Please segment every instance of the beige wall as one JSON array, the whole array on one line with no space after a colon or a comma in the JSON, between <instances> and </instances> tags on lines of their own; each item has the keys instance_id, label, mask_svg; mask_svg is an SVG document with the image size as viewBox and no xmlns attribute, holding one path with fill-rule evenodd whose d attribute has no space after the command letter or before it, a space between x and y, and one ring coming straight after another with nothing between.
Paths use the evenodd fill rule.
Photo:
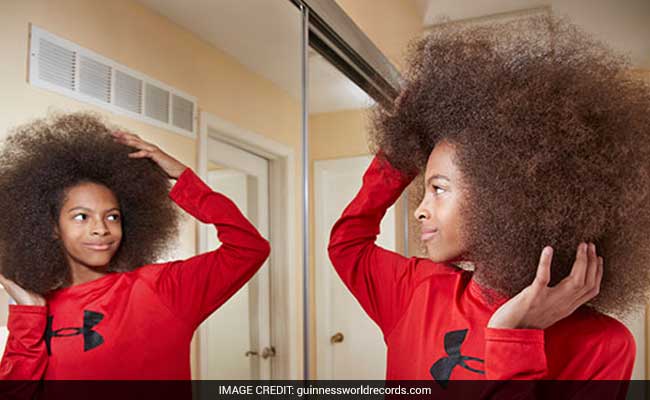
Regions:
<instances>
[{"instance_id":1,"label":"beige wall","mask_svg":"<svg viewBox=\"0 0 650 400\"><path fill-rule=\"evenodd\" d=\"M410 40L419 36L422 31L422 19L414 0L336 0L336 2L351 18L388 59L399 69L403 69L405 51Z\"/></svg>"},{"instance_id":2,"label":"beige wall","mask_svg":"<svg viewBox=\"0 0 650 400\"><path fill-rule=\"evenodd\" d=\"M369 153L367 137L367 111L362 109L360 110L350 110L335 112L314 114L309 116L309 124L310 156L312 160L320 160L363 155Z\"/></svg>"},{"instance_id":3,"label":"beige wall","mask_svg":"<svg viewBox=\"0 0 650 400\"><path fill-rule=\"evenodd\" d=\"M131 0L28 0L24 1L3 1L0 7L0 49L3 56L0 65L0 140L4 139L9 128L47 114L48 110L68 111L91 110L100 112L111 122L138 133L145 139L154 142L194 169L197 164L197 144L195 140L124 117L115 115L93 106L31 86L27 81L28 35L30 23L187 93L197 98L199 108L243 128L266 136L291 147L296 155L296 171L300 171L300 103L272 83L246 69L232 58L156 13ZM189 217L184 223L175 257L187 257L196 253L197 245L195 222ZM300 177L296 176L296 204L300 204ZM301 230L298 217L295 230L299 239ZM300 254L300 246L296 245L296 254ZM302 277L296 277L296 286Z\"/></svg>"},{"instance_id":4,"label":"beige wall","mask_svg":"<svg viewBox=\"0 0 650 400\"><path fill-rule=\"evenodd\" d=\"M552 0L552 9L555 14L568 16L575 23L598 39L603 41L616 50L629 56L632 63L636 68L650 68L650 11L650 2L646 0L628 0L622 1L600 0Z\"/></svg>"}]
</instances>

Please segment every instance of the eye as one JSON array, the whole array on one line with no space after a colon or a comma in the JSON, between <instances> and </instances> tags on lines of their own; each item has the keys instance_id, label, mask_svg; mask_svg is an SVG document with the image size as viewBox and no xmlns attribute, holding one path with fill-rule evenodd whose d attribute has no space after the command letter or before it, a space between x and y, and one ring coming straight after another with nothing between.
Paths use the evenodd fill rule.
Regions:
<instances>
[{"instance_id":1,"label":"eye","mask_svg":"<svg viewBox=\"0 0 650 400\"><path fill-rule=\"evenodd\" d=\"M87 215L83 213L79 213L74 215L73 219L77 221L82 221L87 219Z\"/></svg>"},{"instance_id":2,"label":"eye","mask_svg":"<svg viewBox=\"0 0 650 400\"><path fill-rule=\"evenodd\" d=\"M107 217L109 221L118 221L120 219L120 215L118 214L112 214Z\"/></svg>"},{"instance_id":3,"label":"eye","mask_svg":"<svg viewBox=\"0 0 650 400\"><path fill-rule=\"evenodd\" d=\"M445 192L445 189L441 187L434 185L432 185L433 192L437 195L441 194Z\"/></svg>"}]
</instances>

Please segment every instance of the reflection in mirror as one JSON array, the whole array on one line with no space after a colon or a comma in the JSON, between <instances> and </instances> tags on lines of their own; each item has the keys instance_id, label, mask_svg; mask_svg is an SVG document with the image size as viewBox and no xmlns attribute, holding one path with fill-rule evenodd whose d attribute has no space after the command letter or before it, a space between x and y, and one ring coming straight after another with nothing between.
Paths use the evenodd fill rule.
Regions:
<instances>
[{"instance_id":1,"label":"reflection in mirror","mask_svg":"<svg viewBox=\"0 0 650 400\"><path fill-rule=\"evenodd\" d=\"M327 248L332 227L347 205L358 192L363 174L372 159L368 143L367 114L374 103L369 96L313 49L309 50L309 127L310 149L312 214L310 220L312 242L313 290L314 312L312 320L312 355L311 376L316 379L384 379L385 370L386 348L381 333L347 289L332 266ZM397 205L391 207L382 221L378 243L387 249L403 251L403 229L399 228L401 221L400 200Z\"/></svg>"},{"instance_id":2,"label":"reflection in mirror","mask_svg":"<svg viewBox=\"0 0 650 400\"><path fill-rule=\"evenodd\" d=\"M215 379L300 379L302 359L299 304L301 299L300 230L301 90L301 12L290 1L238 0L197 1L151 0L91 3L75 0L51 7L44 2L4 2L0 21L6 29L0 42L7 68L2 80L5 97L1 97L0 139L5 139L10 128L54 112L92 111L112 125L137 134L196 172L209 188L230 198L273 248L273 252L253 277L243 274L244 251L224 258L205 279L187 279L203 289L179 291L173 300L185 299L183 308L169 316L179 324L193 314L199 319L191 321L191 329L153 326L156 340L141 335L121 347L112 345L126 340L123 329L144 332L143 320L131 327L126 311L102 312L104 318L93 327L106 345L72 356L77 365L86 365L83 357L112 349L104 356L125 363L118 371L110 367L67 370L50 367L43 377L109 379L176 378ZM183 217L176 245L159 261L182 260L217 249L233 249L218 241L212 219L191 207L194 217L179 209ZM52 352L84 348L82 335L60 338L54 334ZM0 339L4 345L7 334L7 292L0 290ZM80 325L54 312L53 330ZM131 356L161 368L161 375L144 375L153 369L127 361ZM147 305L129 296L120 297L128 307L147 311ZM166 348L164 338L180 338L182 348ZM168 315L168 310L151 309L150 316ZM198 310L207 297L213 299L211 308ZM180 362L167 363L170 354L180 355ZM107 297L103 303L112 304L119 300ZM25 85L25 65L31 74ZM225 224L219 233L230 232Z\"/></svg>"}]
</instances>

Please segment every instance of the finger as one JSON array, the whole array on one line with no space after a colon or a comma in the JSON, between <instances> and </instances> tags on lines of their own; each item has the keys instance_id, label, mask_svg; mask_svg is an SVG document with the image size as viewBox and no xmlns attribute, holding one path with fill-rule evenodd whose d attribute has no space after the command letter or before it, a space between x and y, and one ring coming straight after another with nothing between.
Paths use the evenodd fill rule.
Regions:
<instances>
[{"instance_id":1,"label":"finger","mask_svg":"<svg viewBox=\"0 0 650 400\"><path fill-rule=\"evenodd\" d=\"M578 298L576 308L583 304L584 304L596 297L600 292L600 285L602 280L603 270L603 257L597 257L595 269L596 271L595 282L593 286L582 296Z\"/></svg>"},{"instance_id":2,"label":"finger","mask_svg":"<svg viewBox=\"0 0 650 400\"><path fill-rule=\"evenodd\" d=\"M585 283L585 287L589 290L595 286L597 273L598 271L599 257L597 256L596 247L594 243L590 243L589 248L589 264L586 272Z\"/></svg>"},{"instance_id":3,"label":"finger","mask_svg":"<svg viewBox=\"0 0 650 400\"><path fill-rule=\"evenodd\" d=\"M0 274L0 285L5 288L5 289L10 296L15 296L15 291L21 289L20 286L13 281Z\"/></svg>"},{"instance_id":4,"label":"finger","mask_svg":"<svg viewBox=\"0 0 650 400\"><path fill-rule=\"evenodd\" d=\"M149 151L145 150L141 150L136 152L131 153L130 152L128 156L131 158L144 158L151 157L151 153Z\"/></svg>"},{"instance_id":5,"label":"finger","mask_svg":"<svg viewBox=\"0 0 650 400\"><path fill-rule=\"evenodd\" d=\"M604 270L604 261L603 257L598 257L598 261L599 261L598 265L597 284L600 285L603 276Z\"/></svg>"},{"instance_id":6,"label":"finger","mask_svg":"<svg viewBox=\"0 0 650 400\"><path fill-rule=\"evenodd\" d=\"M576 255L576 260L573 265L573 267L569 277L571 278L573 284L575 289L579 289L580 287L584 286L585 277L588 263L588 245L585 243L580 243L577 250Z\"/></svg>"},{"instance_id":7,"label":"finger","mask_svg":"<svg viewBox=\"0 0 650 400\"><path fill-rule=\"evenodd\" d=\"M112 131L111 134L112 135L116 137L130 138L134 138L138 137L137 135L130 133L131 132L116 130L118 131Z\"/></svg>"},{"instance_id":8,"label":"finger","mask_svg":"<svg viewBox=\"0 0 650 400\"><path fill-rule=\"evenodd\" d=\"M139 137L140 136L128 132L120 131L113 131L115 132L111 132L112 136L116 139L122 141L133 140L145 143L147 143Z\"/></svg>"},{"instance_id":9,"label":"finger","mask_svg":"<svg viewBox=\"0 0 650 400\"><path fill-rule=\"evenodd\" d=\"M158 149L154 146L150 144L139 139L131 138L123 138L117 141L121 142L120 143L136 148L140 150L146 150L152 152Z\"/></svg>"},{"instance_id":10,"label":"finger","mask_svg":"<svg viewBox=\"0 0 650 400\"><path fill-rule=\"evenodd\" d=\"M127 139L134 140L138 142L142 143L146 145L152 146L152 144L142 139L139 135L130 133L125 133L123 137Z\"/></svg>"},{"instance_id":11,"label":"finger","mask_svg":"<svg viewBox=\"0 0 650 400\"><path fill-rule=\"evenodd\" d=\"M119 131L114 131L116 132L111 132L112 137L118 141L122 141L131 139L135 139L137 138L133 135L127 132Z\"/></svg>"},{"instance_id":12,"label":"finger","mask_svg":"<svg viewBox=\"0 0 650 400\"><path fill-rule=\"evenodd\" d=\"M552 260L553 252L553 248L550 246L546 246L542 251L535 278L533 285L539 288L547 287L550 282L551 273L550 271Z\"/></svg>"},{"instance_id":13,"label":"finger","mask_svg":"<svg viewBox=\"0 0 650 400\"><path fill-rule=\"evenodd\" d=\"M16 283L14 281L7 278L2 274L0 274L0 283L2 283L4 285L16 285Z\"/></svg>"},{"instance_id":14,"label":"finger","mask_svg":"<svg viewBox=\"0 0 650 400\"><path fill-rule=\"evenodd\" d=\"M598 265L596 279L595 287L597 288L598 292L600 291L600 287L602 280L604 272L604 261L603 257L598 257Z\"/></svg>"}]
</instances>

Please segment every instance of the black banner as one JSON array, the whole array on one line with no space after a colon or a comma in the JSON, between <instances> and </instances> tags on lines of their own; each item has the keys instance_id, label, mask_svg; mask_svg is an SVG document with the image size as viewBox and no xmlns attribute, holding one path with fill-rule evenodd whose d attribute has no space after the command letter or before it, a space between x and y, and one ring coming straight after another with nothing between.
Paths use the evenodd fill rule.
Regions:
<instances>
[{"instance_id":1,"label":"black banner","mask_svg":"<svg viewBox=\"0 0 650 400\"><path fill-rule=\"evenodd\" d=\"M646 399L650 381L458 381L450 380L443 385L434 381L351 381L10 381L0 382L0 399L58 399L67 400L88 399L95 400L164 399L195 400L214 399L351 399L483 399L487 400L516 399L549 399L553 400L570 399L608 400L613 399Z\"/></svg>"}]
</instances>

